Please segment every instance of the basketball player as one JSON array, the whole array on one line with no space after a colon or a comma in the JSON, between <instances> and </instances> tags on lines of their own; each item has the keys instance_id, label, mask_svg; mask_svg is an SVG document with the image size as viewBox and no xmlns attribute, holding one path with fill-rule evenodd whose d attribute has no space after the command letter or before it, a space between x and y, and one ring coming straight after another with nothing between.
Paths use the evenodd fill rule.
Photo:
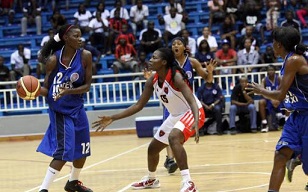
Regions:
<instances>
[{"instance_id":1,"label":"basketball player","mask_svg":"<svg viewBox=\"0 0 308 192\"><path fill-rule=\"evenodd\" d=\"M195 140L198 144L199 138L198 129L202 126L205 120L205 115L201 104L190 88L188 78L184 70L176 63L172 50L167 48L160 48L153 53L149 63L149 69L157 72L147 79L144 90L136 104L117 114L110 116L103 116L97 121L93 122L93 128L97 128L97 131L102 130L114 121L130 116L138 112L144 107L155 91L157 96L170 113L170 114L160 127L151 142L148 148L148 175L138 182L132 184L132 188L136 189L155 188L160 187L159 181L156 177L155 173L159 162L159 153L165 148L170 145L182 175L182 186L181 191L188 191L186 190L196 191L196 187L191 179L188 167L186 152L183 145L191 136L195 134Z\"/></svg>"},{"instance_id":2,"label":"basketball player","mask_svg":"<svg viewBox=\"0 0 308 192\"><path fill-rule=\"evenodd\" d=\"M202 78L208 82L213 82L213 72L217 64L216 60L212 60L206 65L206 69L202 67L202 66L199 61L194 58L190 57L189 58L189 53L187 50L187 43L184 39L180 37L177 37L172 40L172 50L175 56L176 61L178 64L186 73L190 82L190 85L193 86L194 80L194 70L195 70L197 74L201 76ZM164 165L165 167L168 171L168 173L173 173L177 170L178 166L176 162L174 160L173 154L171 149L168 145L167 150L167 156ZM169 115L168 109L164 108L163 115L163 120L167 119Z\"/></svg>"},{"instance_id":3,"label":"basketball player","mask_svg":"<svg viewBox=\"0 0 308 192\"><path fill-rule=\"evenodd\" d=\"M59 34L48 42L42 49L40 59L46 59L46 74L43 87L41 89L41 95L46 97L49 107L49 113L50 123L47 131L37 150L53 158L49 166L42 184L40 188L40 192L47 192L50 185L58 175L64 165L68 161L73 164L69 179L64 187L65 191L72 192L92 192L92 190L84 186L79 180L79 175L84 165L87 156L90 156L90 147L89 124L83 104L83 94L89 91L92 79L92 56L89 51L80 49L81 45L81 32L79 28L73 25L64 25L59 30ZM54 52L49 56L49 52Z\"/></svg>"},{"instance_id":4,"label":"basketball player","mask_svg":"<svg viewBox=\"0 0 308 192\"><path fill-rule=\"evenodd\" d=\"M301 158L303 170L306 175L308 174L308 131L307 127L308 121L308 88L307 84L308 80L308 70L307 59L303 55L307 49L306 45L300 44L301 35L294 27L277 27L272 31L273 45L275 55L284 58L283 65L280 72L282 77L281 83L277 90L269 91L262 86L255 83L249 84L250 88L247 88L247 90L264 96L270 99L275 99L280 101L284 100L284 104L287 110L291 111L291 114L284 125L281 137L276 146L273 168L270 179L269 188L268 192L278 192L285 176L286 162L293 156L295 157L299 154L301 154Z\"/></svg>"}]
</instances>

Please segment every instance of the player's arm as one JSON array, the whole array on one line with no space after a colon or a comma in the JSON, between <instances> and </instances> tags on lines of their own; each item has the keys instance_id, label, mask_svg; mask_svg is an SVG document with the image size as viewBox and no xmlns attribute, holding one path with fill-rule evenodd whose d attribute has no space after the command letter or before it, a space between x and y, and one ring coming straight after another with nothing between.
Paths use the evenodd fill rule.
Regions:
<instances>
[{"instance_id":1,"label":"player's arm","mask_svg":"<svg viewBox=\"0 0 308 192\"><path fill-rule=\"evenodd\" d=\"M306 62L304 58L297 55L291 57L286 61L284 74L282 77L281 82L277 90L274 90L270 91L259 85L255 83L249 84L250 88L246 89L248 90L258 94L261 94L266 97L270 99L272 99L280 101L280 102L284 100L289 89L294 80L296 73L300 71L303 64L303 63L306 64Z\"/></svg>"},{"instance_id":2,"label":"player's arm","mask_svg":"<svg viewBox=\"0 0 308 192\"><path fill-rule=\"evenodd\" d=\"M128 117L142 110L147 103L150 98L153 94L153 86L152 82L153 80L153 76L151 76L146 82L145 87L138 101L133 105L121 112L110 116L98 116L99 120L96 121L92 123L92 128L95 128L97 132L98 131L102 131L110 124L114 121L117 120L122 119L126 117Z\"/></svg>"},{"instance_id":3,"label":"player's arm","mask_svg":"<svg viewBox=\"0 0 308 192\"><path fill-rule=\"evenodd\" d=\"M180 73L176 73L174 79L174 84L176 88L178 88L185 98L189 105L192 111L194 118L194 124L192 128L190 129L194 129L196 132L195 136L195 140L198 144L199 138L198 128L199 120L199 110L194 96L191 90L187 84L183 79L182 75Z\"/></svg>"},{"instance_id":4,"label":"player's arm","mask_svg":"<svg viewBox=\"0 0 308 192\"><path fill-rule=\"evenodd\" d=\"M56 56L55 55L51 55L50 58L49 56L46 62L46 74L44 80L44 84L41 88L40 93L40 95L47 97L49 88L50 87L49 83L49 79L50 75L55 68L57 63L56 58Z\"/></svg>"},{"instance_id":5,"label":"player's arm","mask_svg":"<svg viewBox=\"0 0 308 192\"><path fill-rule=\"evenodd\" d=\"M202 77L202 78L208 82L213 82L213 72L217 64L218 63L214 60L211 60L208 64L207 62L207 67L206 69L202 67L201 63L196 59L194 58L189 58L192 66L198 75Z\"/></svg>"}]
</instances>

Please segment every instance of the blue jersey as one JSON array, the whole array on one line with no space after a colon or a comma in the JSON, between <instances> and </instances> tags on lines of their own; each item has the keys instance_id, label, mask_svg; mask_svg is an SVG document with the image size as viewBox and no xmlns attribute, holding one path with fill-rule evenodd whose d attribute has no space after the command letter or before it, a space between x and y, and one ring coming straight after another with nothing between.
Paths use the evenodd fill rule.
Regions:
<instances>
[{"instance_id":1,"label":"blue jersey","mask_svg":"<svg viewBox=\"0 0 308 192\"><path fill-rule=\"evenodd\" d=\"M55 111L64 114L74 114L83 107L84 100L83 98L83 94L69 94L62 97L58 100L54 101L53 97L59 92L59 87L65 87L70 89L78 87L85 83L85 72L84 67L82 63L82 50L77 50L70 63L68 67L61 63L62 57L63 48L55 53L57 59L57 63L56 67L52 72L49 78L49 90L47 98L48 103L50 108Z\"/></svg>"},{"instance_id":2,"label":"blue jersey","mask_svg":"<svg viewBox=\"0 0 308 192\"><path fill-rule=\"evenodd\" d=\"M300 75L296 74L294 79L289 89L285 99L284 104L286 108L287 109L291 111L294 110L303 111L307 111L308 109L308 83L307 85L308 79L308 74L302 75ZM293 55L293 52L290 52L286 57L283 63L280 73L283 77L285 70L285 64L287 59Z\"/></svg>"},{"instance_id":3,"label":"blue jersey","mask_svg":"<svg viewBox=\"0 0 308 192\"><path fill-rule=\"evenodd\" d=\"M278 89L280 81L279 83L278 79L278 75L276 74L274 78L274 79L273 83L269 78L270 77L265 77L265 87L266 89L271 91L276 90ZM270 99L266 99L266 108L270 111L274 108ZM283 107L283 103L279 103L281 104L276 108L279 109Z\"/></svg>"},{"instance_id":4,"label":"blue jersey","mask_svg":"<svg viewBox=\"0 0 308 192\"><path fill-rule=\"evenodd\" d=\"M189 83L190 81L190 85L192 88L193 84L194 78L193 68L190 61L188 56L186 56L184 64L182 66L183 70L185 71L188 77ZM181 66L180 64L179 64L178 62L179 66Z\"/></svg>"}]
</instances>

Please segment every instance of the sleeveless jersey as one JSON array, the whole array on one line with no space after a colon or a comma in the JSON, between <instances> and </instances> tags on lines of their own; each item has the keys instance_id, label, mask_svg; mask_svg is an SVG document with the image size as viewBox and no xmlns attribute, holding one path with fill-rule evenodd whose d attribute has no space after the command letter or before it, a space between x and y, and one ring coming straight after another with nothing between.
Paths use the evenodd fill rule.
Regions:
<instances>
[{"instance_id":1,"label":"sleeveless jersey","mask_svg":"<svg viewBox=\"0 0 308 192\"><path fill-rule=\"evenodd\" d=\"M49 90L47 98L48 103L50 108L55 111L64 114L74 114L78 112L83 106L84 101L83 94L69 94L62 97L55 102L53 98L59 91L59 87L65 87L71 89L78 87L84 84L85 79L84 78L85 71L82 62L82 50L77 50L75 54L70 62L67 68L61 61L64 47L55 53L57 60L57 64L55 68L50 75L49 80Z\"/></svg>"},{"instance_id":2,"label":"sleeveless jersey","mask_svg":"<svg viewBox=\"0 0 308 192\"><path fill-rule=\"evenodd\" d=\"M181 65L180 64L177 60L177 63L180 65L178 66L182 66L183 70L185 71L188 77L189 83L190 81L190 85L192 88L193 84L194 78L193 68L189 59L188 55L186 55L185 61L183 65L183 66Z\"/></svg>"},{"instance_id":3,"label":"sleeveless jersey","mask_svg":"<svg viewBox=\"0 0 308 192\"><path fill-rule=\"evenodd\" d=\"M266 89L271 91L273 90L277 90L279 85L278 79L278 75L275 75L274 80L274 82L271 82L268 76L267 78L266 76L265 81L265 87Z\"/></svg>"},{"instance_id":4,"label":"sleeveless jersey","mask_svg":"<svg viewBox=\"0 0 308 192\"><path fill-rule=\"evenodd\" d=\"M169 69L169 70L166 77L162 87L159 86L158 81L158 74L156 73L153 80L153 87L155 91L157 96L162 103L172 116L177 116L186 112L191 109L188 103L182 93L174 87L174 85L171 79L171 69ZM202 108L202 106L200 102L196 96L194 94L194 97L197 103L198 107L198 108Z\"/></svg>"},{"instance_id":5,"label":"sleeveless jersey","mask_svg":"<svg viewBox=\"0 0 308 192\"><path fill-rule=\"evenodd\" d=\"M284 102L285 108L291 111L293 110L306 111L308 110L308 83L307 85L308 79L308 74L300 75L296 74L294 79L289 89L285 99ZM285 70L285 66L287 59L293 55L295 53L291 52L286 56L286 57L283 63L280 73L283 77Z\"/></svg>"}]
</instances>

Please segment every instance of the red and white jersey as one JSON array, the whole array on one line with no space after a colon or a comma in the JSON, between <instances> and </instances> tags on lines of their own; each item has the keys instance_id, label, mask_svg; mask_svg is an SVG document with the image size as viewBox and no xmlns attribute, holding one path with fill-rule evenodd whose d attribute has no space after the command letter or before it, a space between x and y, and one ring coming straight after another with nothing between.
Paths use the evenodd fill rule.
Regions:
<instances>
[{"instance_id":1,"label":"red and white jersey","mask_svg":"<svg viewBox=\"0 0 308 192\"><path fill-rule=\"evenodd\" d=\"M172 116L177 116L183 114L189 110L191 110L191 109L188 103L182 93L176 88L171 80L171 69L169 69L165 80L161 88L158 83L158 74L156 73L153 80L153 87L155 91L157 96ZM201 102L198 99L194 94L194 97L198 106L198 108L202 108Z\"/></svg>"}]
</instances>

